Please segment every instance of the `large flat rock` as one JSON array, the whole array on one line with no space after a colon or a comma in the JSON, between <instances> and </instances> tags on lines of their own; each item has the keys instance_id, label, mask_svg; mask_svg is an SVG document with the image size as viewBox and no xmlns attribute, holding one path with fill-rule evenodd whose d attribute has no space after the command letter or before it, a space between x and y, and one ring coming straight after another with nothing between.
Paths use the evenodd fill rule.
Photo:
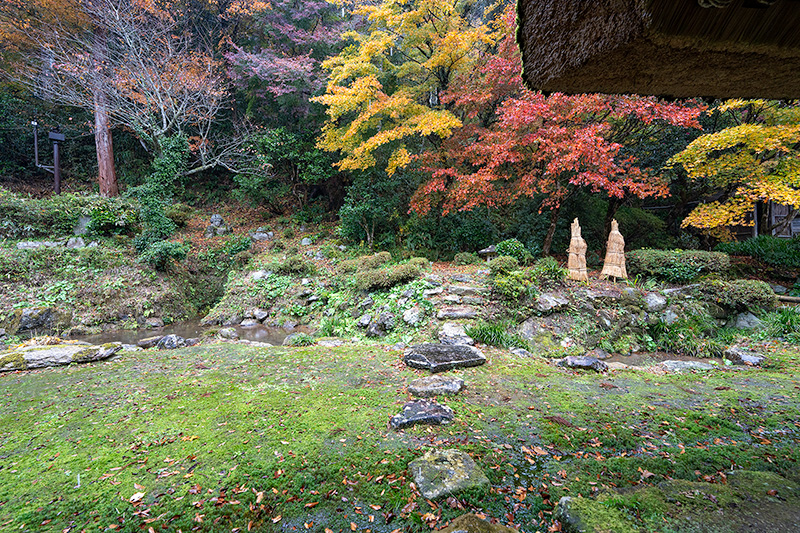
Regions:
<instances>
[{"instance_id":1,"label":"large flat rock","mask_svg":"<svg viewBox=\"0 0 800 533\"><path fill-rule=\"evenodd\" d=\"M464 345L449 345L428 343L413 346L406 350L403 361L410 367L429 370L435 373L457 368L477 366L486 363L486 357L480 350L472 346Z\"/></svg>"},{"instance_id":2,"label":"large flat rock","mask_svg":"<svg viewBox=\"0 0 800 533\"><path fill-rule=\"evenodd\" d=\"M453 395L458 393L464 387L464 379L449 375L436 374L419 378L411 382L408 387L408 392L417 397L432 397L440 395Z\"/></svg>"},{"instance_id":3,"label":"large flat rock","mask_svg":"<svg viewBox=\"0 0 800 533\"><path fill-rule=\"evenodd\" d=\"M111 343L100 346L91 346L76 344L61 344L45 346L26 346L7 352L0 352L0 372L4 371L25 370L71 364L97 361L110 357L122 349L122 343Z\"/></svg>"},{"instance_id":4,"label":"large flat rock","mask_svg":"<svg viewBox=\"0 0 800 533\"><path fill-rule=\"evenodd\" d=\"M437 318L441 320L450 319L471 319L477 317L477 312L474 308L467 306L448 306L440 309L437 314Z\"/></svg>"},{"instance_id":5,"label":"large flat rock","mask_svg":"<svg viewBox=\"0 0 800 533\"><path fill-rule=\"evenodd\" d=\"M436 425L441 425L450 423L454 416L452 409L442 405L432 400L426 400L422 399L408 402L404 405L402 412L392 417L389 423L393 429L401 429L419 424Z\"/></svg>"},{"instance_id":6,"label":"large flat rock","mask_svg":"<svg viewBox=\"0 0 800 533\"><path fill-rule=\"evenodd\" d=\"M470 456L461 450L449 449L437 451L427 452L421 457L409 463L409 470L413 476L416 484L425 498L433 499L456 493L463 490L479 487L488 487L489 481L485 474L478 467Z\"/></svg>"}]
</instances>

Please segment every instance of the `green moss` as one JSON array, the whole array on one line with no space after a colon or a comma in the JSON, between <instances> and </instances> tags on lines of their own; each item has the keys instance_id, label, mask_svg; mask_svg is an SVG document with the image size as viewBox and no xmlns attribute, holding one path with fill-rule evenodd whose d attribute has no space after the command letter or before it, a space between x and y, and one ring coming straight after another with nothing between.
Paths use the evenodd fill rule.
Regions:
<instances>
[{"instance_id":1,"label":"green moss","mask_svg":"<svg viewBox=\"0 0 800 533\"><path fill-rule=\"evenodd\" d=\"M27 367L23 355L19 351L5 354L0 353L0 370L23 370Z\"/></svg>"},{"instance_id":2,"label":"green moss","mask_svg":"<svg viewBox=\"0 0 800 533\"><path fill-rule=\"evenodd\" d=\"M572 533L635 533L639 530L631 524L614 506L608 505L604 502L582 497L571 497L569 501L559 505L560 515L564 522L565 532Z\"/></svg>"}]
</instances>

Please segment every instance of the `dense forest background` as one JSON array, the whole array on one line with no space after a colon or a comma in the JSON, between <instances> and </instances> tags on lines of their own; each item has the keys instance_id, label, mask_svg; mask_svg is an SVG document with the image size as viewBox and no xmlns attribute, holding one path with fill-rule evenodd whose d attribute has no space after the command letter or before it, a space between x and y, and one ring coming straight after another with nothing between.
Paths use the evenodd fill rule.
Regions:
<instances>
[{"instance_id":1,"label":"dense forest background","mask_svg":"<svg viewBox=\"0 0 800 533\"><path fill-rule=\"evenodd\" d=\"M34 165L32 120L40 124L39 150L44 164L52 159L46 132L58 128L68 139L61 147L65 191L127 197L138 202L143 234L136 238L140 251L168 237L174 229L158 214L178 200L199 208L232 201L260 208L266 217L280 217L300 223L338 221L342 241L386 249L403 248L433 258L449 258L459 251L474 251L505 238L518 238L533 255L559 253L567 247L569 222L578 215L591 250L601 250L612 219L616 217L630 247L707 248L732 237L731 227L746 222L754 207L775 199L798 211L798 110L794 103L758 101L664 101L649 97L609 95L541 95L521 85L514 6L507 2L414 0L276 1L9 0L0 14L0 68L0 187L37 196L48 194L50 176Z\"/></svg>"}]
</instances>

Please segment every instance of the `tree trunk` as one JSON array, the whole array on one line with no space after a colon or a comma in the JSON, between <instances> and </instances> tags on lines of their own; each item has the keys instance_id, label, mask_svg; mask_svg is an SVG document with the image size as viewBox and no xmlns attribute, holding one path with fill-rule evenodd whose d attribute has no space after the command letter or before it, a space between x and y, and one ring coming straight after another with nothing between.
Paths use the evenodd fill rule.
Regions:
<instances>
[{"instance_id":1,"label":"tree trunk","mask_svg":"<svg viewBox=\"0 0 800 533\"><path fill-rule=\"evenodd\" d=\"M118 196L119 192L114 163L114 157L112 137L109 122L107 106L107 98L102 86L102 82L98 78L95 82L93 89L95 128L95 139L98 168L99 191L102 196L109 197ZM94 32L93 52L96 70L102 68L107 52L107 42L104 30L96 28Z\"/></svg>"},{"instance_id":2,"label":"tree trunk","mask_svg":"<svg viewBox=\"0 0 800 533\"><path fill-rule=\"evenodd\" d=\"M560 213L561 205L551 210L551 218L550 225L547 232L545 239L542 246L542 255L545 256L549 255L552 242L556 228Z\"/></svg>"}]
</instances>

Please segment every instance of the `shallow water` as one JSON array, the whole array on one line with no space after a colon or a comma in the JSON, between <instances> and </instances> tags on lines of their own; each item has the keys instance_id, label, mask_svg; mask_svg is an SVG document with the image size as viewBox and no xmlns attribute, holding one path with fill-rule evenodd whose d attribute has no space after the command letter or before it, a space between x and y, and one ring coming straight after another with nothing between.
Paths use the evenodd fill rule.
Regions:
<instances>
[{"instance_id":1,"label":"shallow water","mask_svg":"<svg viewBox=\"0 0 800 533\"><path fill-rule=\"evenodd\" d=\"M120 330L108 331L97 334L73 336L69 339L85 341L94 344L103 344L111 342L121 342L125 344L135 344L142 339L155 336L174 334L186 338L198 338L202 336L204 331L211 328L201 326L199 319L171 323L161 328L146 328L131 330ZM280 345L289 334L299 332L308 332L308 328L300 327L290 330L278 327L259 325L247 327L235 326L241 340L269 343L275 345Z\"/></svg>"}]
</instances>

